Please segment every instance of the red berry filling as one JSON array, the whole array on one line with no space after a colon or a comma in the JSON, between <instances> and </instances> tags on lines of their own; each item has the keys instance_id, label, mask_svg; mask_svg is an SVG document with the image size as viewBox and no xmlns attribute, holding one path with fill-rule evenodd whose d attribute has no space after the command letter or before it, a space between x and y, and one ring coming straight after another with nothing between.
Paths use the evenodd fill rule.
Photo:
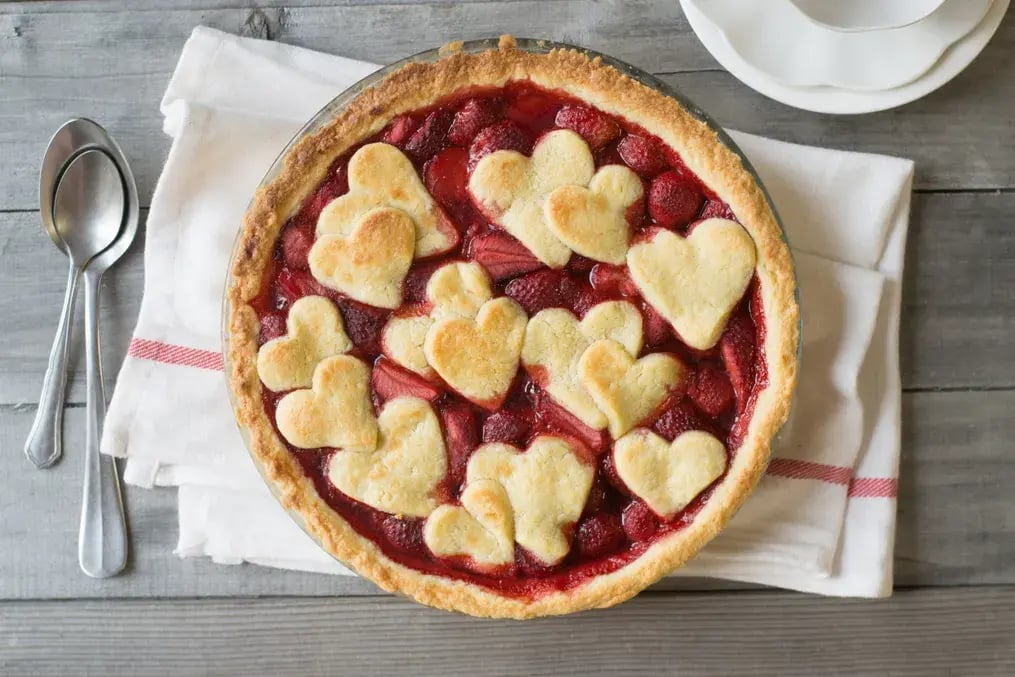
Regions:
<instances>
[{"instance_id":1,"label":"red berry filling","mask_svg":"<svg viewBox=\"0 0 1015 677\"><path fill-rule=\"evenodd\" d=\"M493 279L497 281L506 279L541 268L543 264L531 254L527 248L511 236L498 230L494 230L474 240L471 249L471 258L482 265Z\"/></svg>"},{"instance_id":2,"label":"red berry filling","mask_svg":"<svg viewBox=\"0 0 1015 677\"><path fill-rule=\"evenodd\" d=\"M418 122L409 116L401 116L391 122L382 134L381 140L387 143L403 148L418 126Z\"/></svg>"},{"instance_id":3,"label":"red berry filling","mask_svg":"<svg viewBox=\"0 0 1015 677\"><path fill-rule=\"evenodd\" d=\"M448 490L457 490L465 479L468 460L475 449L479 444L479 438L476 411L471 407L461 403L448 403L441 412L441 416L444 428L449 470Z\"/></svg>"},{"instance_id":4,"label":"red berry filling","mask_svg":"<svg viewBox=\"0 0 1015 677\"><path fill-rule=\"evenodd\" d=\"M694 220L702 206L704 197L693 179L675 170L671 170L657 176L652 182L648 197L648 209L651 216L659 225L666 227L682 227Z\"/></svg>"},{"instance_id":5,"label":"red berry filling","mask_svg":"<svg viewBox=\"0 0 1015 677\"><path fill-rule=\"evenodd\" d=\"M625 542L625 534L617 515L606 512L599 512L586 518L579 523L575 537L576 545L580 554L585 557L590 558L601 557L618 549Z\"/></svg>"},{"instance_id":6,"label":"red berry filling","mask_svg":"<svg viewBox=\"0 0 1015 677\"><path fill-rule=\"evenodd\" d=\"M668 165L660 144L656 139L650 137L631 134L621 139L617 146L617 151L623 162L640 175L650 177L666 169Z\"/></svg>"},{"instance_id":7,"label":"red berry filling","mask_svg":"<svg viewBox=\"0 0 1015 677\"><path fill-rule=\"evenodd\" d=\"M463 236L455 249L442 256L414 262L403 284L403 307L394 313L427 312L426 284L435 269L452 260L479 262L494 280L494 294L512 297L531 315L547 308L567 308L581 318L595 303L625 298L642 309L644 352L668 352L679 356L688 369L687 393L675 394L654 417L641 423L670 441L688 430L705 430L726 441L733 455L753 412L753 394L767 382L763 362L764 315L756 284L732 315L717 347L704 353L684 346L663 317L645 302L625 267L599 263L575 254L563 270L546 269L520 242L490 222L474 208L468 190L469 174L482 157L502 149L529 154L538 137L553 129L570 129L585 138L596 157L596 165L624 164L643 177L646 188L645 206L628 214L635 237L656 226L681 230L700 218L736 218L685 166L677 153L640 127L559 93L547 91L524 82L512 82L502 90L470 90L427 109L400 116L364 143L382 141L402 148L414 162L426 187ZM523 449L537 435L547 433L573 438L585 460L598 469L581 519L571 527L572 550L562 562L548 566L519 546L513 564L492 574L463 569L460 562L435 558L422 540L423 521L385 514L339 493L327 480L327 452L289 448L330 506L395 561L421 571L471 581L510 595L530 597L569 588L635 560L653 541L688 525L709 496L703 494L671 520L662 520L624 486L613 469L610 434L591 428L554 401L539 384L545 382L539 373L520 372L501 409L492 413L475 406L441 384L427 380L381 355L381 333L392 312L355 302L321 285L308 272L307 257L314 241L317 217L330 201L347 192L346 165L357 146L335 161L326 177L281 232L261 296L256 301L262 343L285 335L287 310L300 297L323 294L337 303L355 355L373 365L371 382L376 408L401 395L432 401L444 431L449 474L438 490L440 501L457 501L465 481L469 457L481 443L506 443ZM272 422L280 395L264 390L263 403Z\"/></svg>"},{"instance_id":8,"label":"red berry filling","mask_svg":"<svg viewBox=\"0 0 1015 677\"><path fill-rule=\"evenodd\" d=\"M556 126L574 131L583 137L590 147L594 151L620 136L621 128L615 121L593 109L582 105L566 105L559 110L555 119Z\"/></svg>"},{"instance_id":9,"label":"red berry filling","mask_svg":"<svg viewBox=\"0 0 1015 677\"><path fill-rule=\"evenodd\" d=\"M434 402L440 397L441 391L427 380L397 365L386 358L381 357L374 363L371 378L372 389L379 399L383 402L399 397L412 397Z\"/></svg>"},{"instance_id":10,"label":"red berry filling","mask_svg":"<svg viewBox=\"0 0 1015 677\"><path fill-rule=\"evenodd\" d=\"M445 144L447 135L453 119L449 111L439 109L429 114L420 126L409 138L404 149L412 158L421 163L435 155Z\"/></svg>"},{"instance_id":11,"label":"red berry filling","mask_svg":"<svg viewBox=\"0 0 1015 677\"><path fill-rule=\"evenodd\" d=\"M519 303L526 311L530 317L542 310L552 307L563 307L572 308L579 290L578 286L570 276L560 271L552 270L541 270L513 279L505 286L504 293Z\"/></svg>"},{"instance_id":12,"label":"red berry filling","mask_svg":"<svg viewBox=\"0 0 1015 677\"><path fill-rule=\"evenodd\" d=\"M496 99L484 98L473 98L466 101L456 112L448 134L449 143L464 147L468 147L482 129L498 121L499 117L499 103Z\"/></svg>"},{"instance_id":13,"label":"red berry filling","mask_svg":"<svg viewBox=\"0 0 1015 677\"><path fill-rule=\"evenodd\" d=\"M481 159L487 155L500 150L513 150L527 155L531 149L532 142L526 132L515 123L509 120L505 120L489 126L481 130L476 136L470 146L470 161L472 168Z\"/></svg>"},{"instance_id":14,"label":"red berry filling","mask_svg":"<svg viewBox=\"0 0 1015 677\"><path fill-rule=\"evenodd\" d=\"M629 539L635 543L649 540L654 536L659 527L658 520L652 511L642 501L633 501L623 510L622 521L623 529Z\"/></svg>"}]
</instances>

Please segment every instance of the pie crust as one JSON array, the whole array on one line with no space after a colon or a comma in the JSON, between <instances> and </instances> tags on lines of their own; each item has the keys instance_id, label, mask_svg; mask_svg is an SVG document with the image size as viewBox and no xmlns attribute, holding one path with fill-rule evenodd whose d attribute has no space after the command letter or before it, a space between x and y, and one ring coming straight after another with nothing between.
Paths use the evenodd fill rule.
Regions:
<instances>
[{"instance_id":1,"label":"pie crust","mask_svg":"<svg viewBox=\"0 0 1015 677\"><path fill-rule=\"evenodd\" d=\"M722 529L745 500L767 466L771 441L788 416L797 370L798 316L792 260L765 195L737 155L720 142L715 131L693 116L680 103L573 49L539 54L522 50L506 35L497 49L467 55L451 44L438 62L407 64L357 96L333 121L301 140L289 152L278 175L257 192L243 223L227 293L227 375L239 424L247 431L250 451L284 507L301 517L307 530L327 552L384 589L405 594L425 604L480 616L524 618L610 606L629 598L691 558ZM426 108L456 91L502 86L518 79L561 92L649 131L678 153L688 169L734 212L755 246L755 275L765 315L763 352L768 385L754 393L753 410L726 471L685 527L665 533L622 567L589 577L573 588L543 590L533 595L507 594L468 579L428 573L395 561L330 507L279 436L262 403L266 390L258 374L259 318L251 304L261 291L283 225L323 180L332 162L403 114ZM508 559L509 538L526 538L531 550L549 561L567 551L559 531L546 530L544 496L527 488L526 479L541 487L532 447L548 459L560 454L561 438L535 438L528 453L504 444L485 445L473 454L460 507L446 504L436 509L425 527L437 541L431 551L450 552L467 546L438 534L450 525L469 531L474 563L494 567ZM550 224L535 247L550 268L565 264L569 250L553 232L585 249L585 255L613 263L620 261L616 239L590 240L568 208L578 205L585 222L609 230L636 190L625 172L596 172L588 162L580 167L581 181L566 181L574 197L540 215ZM394 196L369 173L366 186L350 187L350 199L325 211L344 209L367 222L375 210L415 226L416 251L431 253L457 245L417 178L406 175L399 159L385 155L384 160L410 189ZM509 338L499 347L503 361L525 362L525 326L516 322L518 308L498 298L460 312L436 313L429 319L452 330L421 347L451 371L464 356L452 354L462 330L481 329L485 318L498 318ZM344 353L344 336L327 309L315 322L329 324L330 342L309 347L325 358L306 385L308 370L300 355L286 357L302 365L301 385L314 386L285 397L315 398L342 369L362 381L362 363ZM434 413L426 401L394 399L384 404L380 427L365 421L353 426L360 454L401 454L397 442L384 443L398 422L387 420L402 409L432 433ZM578 365L579 377L596 370L596 358L619 352L633 362L624 345L642 341L640 335L604 336L592 330L598 351ZM641 429L630 431L623 411L606 416L628 450L651 447L657 455L666 442ZM512 181L531 180L533 161L513 151L500 151L483 159ZM364 293L384 305L396 304L394 287L386 281L405 273L399 266L374 272L383 278ZM719 473L710 441L687 433L673 442L686 455L702 454L710 460L709 473ZM588 494L589 467L568 459L566 487ZM646 365L665 389L682 379L680 362ZM396 508L424 513L435 508L416 485ZM354 491L370 492L358 466L337 468ZM475 387L468 397L496 409L499 388ZM629 478L642 478L653 471L642 460L622 467ZM621 198L597 198L600 187L609 184L625 186ZM573 498L563 519L575 519L581 508ZM515 192L514 204L525 210L529 192ZM602 387L592 395L610 399L609 385L593 378ZM489 204L504 212L513 204L498 204L495 189ZM503 506L517 500L513 524ZM411 454L433 454L439 443L434 437L431 446ZM573 132L553 132L569 146ZM382 447L361 451L375 435ZM678 504L653 497L668 512ZM703 343L712 339L706 327L701 333ZM353 406L348 415L357 418L361 407ZM400 262L406 258L404 246L397 253ZM428 486L433 477L416 478Z\"/></svg>"}]
</instances>

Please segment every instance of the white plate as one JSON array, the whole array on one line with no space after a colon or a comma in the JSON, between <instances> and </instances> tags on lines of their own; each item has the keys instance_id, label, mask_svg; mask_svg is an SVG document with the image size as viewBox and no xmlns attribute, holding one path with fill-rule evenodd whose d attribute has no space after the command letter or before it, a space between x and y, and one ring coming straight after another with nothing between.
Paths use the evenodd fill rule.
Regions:
<instances>
[{"instance_id":1,"label":"white plate","mask_svg":"<svg viewBox=\"0 0 1015 677\"><path fill-rule=\"evenodd\" d=\"M1010 0L995 0L981 22L968 34L950 47L933 67L917 80L901 87L880 91L866 91L846 90L827 86L815 87L795 87L778 82L741 58L725 39L721 31L698 10L690 0L680 0L691 27L706 48L719 63L744 84L772 99L791 106L820 113L857 114L890 109L918 99L940 87L964 70L984 48L1000 24Z\"/></svg>"},{"instance_id":2,"label":"white plate","mask_svg":"<svg viewBox=\"0 0 1015 677\"><path fill-rule=\"evenodd\" d=\"M826 27L842 31L885 30L909 25L925 18L939 7L946 0L851 0L847 2L836 0L790 0L810 19Z\"/></svg>"},{"instance_id":3,"label":"white plate","mask_svg":"<svg viewBox=\"0 0 1015 677\"><path fill-rule=\"evenodd\" d=\"M991 0L949 0L924 20L899 29L858 32L842 32L813 23L791 0L689 0L693 5L721 31L731 46L743 60L784 84L800 87L829 86L846 89L881 90L900 87L919 78L935 64L947 48L975 28L990 8Z\"/></svg>"}]
</instances>

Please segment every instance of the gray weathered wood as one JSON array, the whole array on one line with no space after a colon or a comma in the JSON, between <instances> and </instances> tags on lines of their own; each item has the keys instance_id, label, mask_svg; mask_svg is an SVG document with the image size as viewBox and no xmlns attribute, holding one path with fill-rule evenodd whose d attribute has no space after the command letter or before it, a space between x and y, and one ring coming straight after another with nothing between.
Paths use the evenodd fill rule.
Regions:
<instances>
[{"instance_id":1,"label":"gray weathered wood","mask_svg":"<svg viewBox=\"0 0 1015 677\"><path fill-rule=\"evenodd\" d=\"M1015 257L1015 193L916 194L913 199L904 278L900 352L903 388L982 388L1015 387L1015 350L1010 342L1015 331Z\"/></svg>"},{"instance_id":2,"label":"gray weathered wood","mask_svg":"<svg viewBox=\"0 0 1015 677\"><path fill-rule=\"evenodd\" d=\"M1015 328L1015 298L1008 292L1015 287L1015 231L1010 226L1010 215L1015 212L1015 194L1011 193L915 194L904 296L902 335L903 384L906 388L1015 387L1015 363L1008 340ZM0 317L19 318L4 329L9 339L0 348L0 405L36 401L63 294L65 260L44 235L36 213L0 213L0 285L17 292L0 296ZM105 365L110 378L117 373L136 319L142 291L143 242L140 238L123 262L108 274L104 285L103 342ZM71 384L70 402L83 402L83 369L78 360ZM74 343L77 355L81 343L78 337Z\"/></svg>"},{"instance_id":3,"label":"gray weathered wood","mask_svg":"<svg viewBox=\"0 0 1015 677\"><path fill-rule=\"evenodd\" d=\"M961 76L925 99L896 110L857 118L808 114L765 99L720 70L691 33L677 3L615 0L542 3L538 0L510 2L406 4L252 9L157 9L74 13L75 4L51 6L49 12L33 13L30 5L16 5L0 13L0 117L8 122L0 137L0 206L27 210L36 206L35 168L50 134L67 118L86 114L104 123L122 144L137 176L143 201L147 204L167 149L157 105L191 27L203 24L233 32L244 32L376 62L387 62L451 39L492 35L503 32L568 40L607 52L656 73L680 72L667 78L727 125L788 140L913 157L918 163L917 186L924 189L1015 188L1015 142L1009 126L1011 101L1015 98L1015 18L1008 17L984 54ZM975 124L955 125L958 118L975 120ZM350 40L357 35L371 35L370 41Z\"/></svg>"},{"instance_id":4,"label":"gray weathered wood","mask_svg":"<svg viewBox=\"0 0 1015 677\"><path fill-rule=\"evenodd\" d=\"M419 675L704 674L727 675L741 671L753 674L794 675L873 673L899 675L1010 675L1015 669L1015 592L1012 588L909 591L880 602L825 599L777 592L667 595L645 595L608 612L590 612L569 617L524 622L484 621L427 609L393 598L317 600L256 600L93 602L0 604L0 670L40 675L85 674L280 674Z\"/></svg>"},{"instance_id":5,"label":"gray weathered wood","mask_svg":"<svg viewBox=\"0 0 1015 677\"><path fill-rule=\"evenodd\" d=\"M0 213L0 290L0 312L9 319L3 329L4 340L0 348L0 404L32 403L37 401L64 294L67 260L56 248L44 233L38 212ZM143 288L144 227L125 257L103 277L100 307L103 368L109 384L108 393L121 365L137 319ZM76 318L71 337L71 378L68 391L68 402L84 402L83 317L83 296L76 305Z\"/></svg>"},{"instance_id":6,"label":"gray weathered wood","mask_svg":"<svg viewBox=\"0 0 1015 677\"><path fill-rule=\"evenodd\" d=\"M104 581L94 581L78 573L75 549L82 455L70 445L61 464L43 473L32 470L19 451L34 412L31 408L0 409L0 477L15 478L0 495L0 599L99 597L175 597L255 594L316 595L378 594L376 587L356 579L274 571L252 566L238 568L218 566L203 560L180 560L171 554L177 539L174 491L128 488L127 497L133 544L133 558L127 575ZM904 399L904 448L896 555L898 586L1000 584L1015 584L1015 507L1009 498L1015 472L1009 457L1010 442L1015 436L1015 391L1003 392L935 392L907 394ZM718 588L743 587L732 584L674 579L662 582L656 589ZM67 439L82 439L83 409L67 411Z\"/></svg>"}]
</instances>

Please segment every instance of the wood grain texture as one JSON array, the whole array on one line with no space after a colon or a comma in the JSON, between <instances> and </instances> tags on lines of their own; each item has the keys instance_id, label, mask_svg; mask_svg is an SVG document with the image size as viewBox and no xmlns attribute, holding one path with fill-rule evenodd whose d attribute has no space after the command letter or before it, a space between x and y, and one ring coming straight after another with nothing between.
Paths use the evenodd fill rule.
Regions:
<instances>
[{"instance_id":1,"label":"wood grain texture","mask_svg":"<svg viewBox=\"0 0 1015 677\"><path fill-rule=\"evenodd\" d=\"M37 402L64 295L67 260L45 235L38 212L0 213L0 315L17 320L5 322L0 347L0 405ZM136 240L123 258L103 276L100 301L101 341L104 373L107 379L107 392L111 393L137 319L143 288L144 217L148 216L145 209ZM73 403L84 402L84 374L83 295L79 294L70 345L71 369L67 401Z\"/></svg>"},{"instance_id":2,"label":"wood grain texture","mask_svg":"<svg viewBox=\"0 0 1015 677\"><path fill-rule=\"evenodd\" d=\"M614 609L538 621L482 621L428 609L394 598L307 600L134 601L111 605L100 602L37 602L0 604L0 672L64 675L71 664L74 674L177 674L378 675L410 673L414 675L730 674L738 668L755 675L878 674L907 675L1010 675L1015 668L1015 589L1000 588L909 591L880 602L826 599L774 592L723 594L645 595Z\"/></svg>"},{"instance_id":3,"label":"wood grain texture","mask_svg":"<svg viewBox=\"0 0 1015 677\"><path fill-rule=\"evenodd\" d=\"M250 595L379 595L373 584L350 578L276 571L253 566L229 567L193 559L181 560L172 555L177 539L175 490L147 490L128 487L127 497L132 539L132 560L127 574L105 581L90 580L78 572L75 547L82 471L80 450L69 443L63 462L47 472L35 472L19 452L34 413L34 408L0 409L0 477L13 478L0 493L0 599L103 597L172 597ZM912 393L904 396L904 434L896 557L898 586L997 584L1015 584L1015 507L1009 495L1015 472L1008 441L1015 438L1015 391L1003 392L942 392ZM734 583L672 579L661 583L656 590L740 588ZM67 440L83 440L83 408L67 411Z\"/></svg>"},{"instance_id":4,"label":"wood grain texture","mask_svg":"<svg viewBox=\"0 0 1015 677\"><path fill-rule=\"evenodd\" d=\"M1015 229L1011 228L1011 215L1015 213L1015 193L915 194L907 258L902 329L902 369L904 386L911 389L958 388L1006 388L1015 386L1015 361L1008 339L1015 329L1015 297L1009 291L1015 287ZM36 213L0 213L0 288L17 292L0 295L0 317L18 317L3 330L8 338L0 347L0 405L36 402L63 295L65 260L44 235ZM105 277L103 289L103 349L106 372L113 379L119 368L137 317L143 286L143 234L123 260ZM69 402L84 401L80 335L73 340L75 358Z\"/></svg>"},{"instance_id":5,"label":"wood grain texture","mask_svg":"<svg viewBox=\"0 0 1015 677\"><path fill-rule=\"evenodd\" d=\"M820 115L793 109L760 96L720 70L689 29L676 1L581 0L545 3L538 0L503 2L384 4L297 7L225 8L165 8L91 12L77 11L75 3L48 5L45 12L32 11L30 3L8 7L0 17L0 118L7 122L0 131L0 209L36 208L36 168L50 134L68 117L89 116L104 124L121 143L135 172L143 202L147 204L167 150L157 106L184 42L193 27L200 24L383 63L452 39L488 36L504 32L569 41L609 53L654 73L678 73L666 77L725 125L790 141L913 157L917 163L916 186L921 189L1015 188L1015 142L1010 127L1010 106L1015 96L1015 15L1009 15L984 53L966 72L927 98L895 110L862 117ZM975 120L975 124L955 125L955 119ZM369 41L350 39L369 34Z\"/></svg>"}]
</instances>

